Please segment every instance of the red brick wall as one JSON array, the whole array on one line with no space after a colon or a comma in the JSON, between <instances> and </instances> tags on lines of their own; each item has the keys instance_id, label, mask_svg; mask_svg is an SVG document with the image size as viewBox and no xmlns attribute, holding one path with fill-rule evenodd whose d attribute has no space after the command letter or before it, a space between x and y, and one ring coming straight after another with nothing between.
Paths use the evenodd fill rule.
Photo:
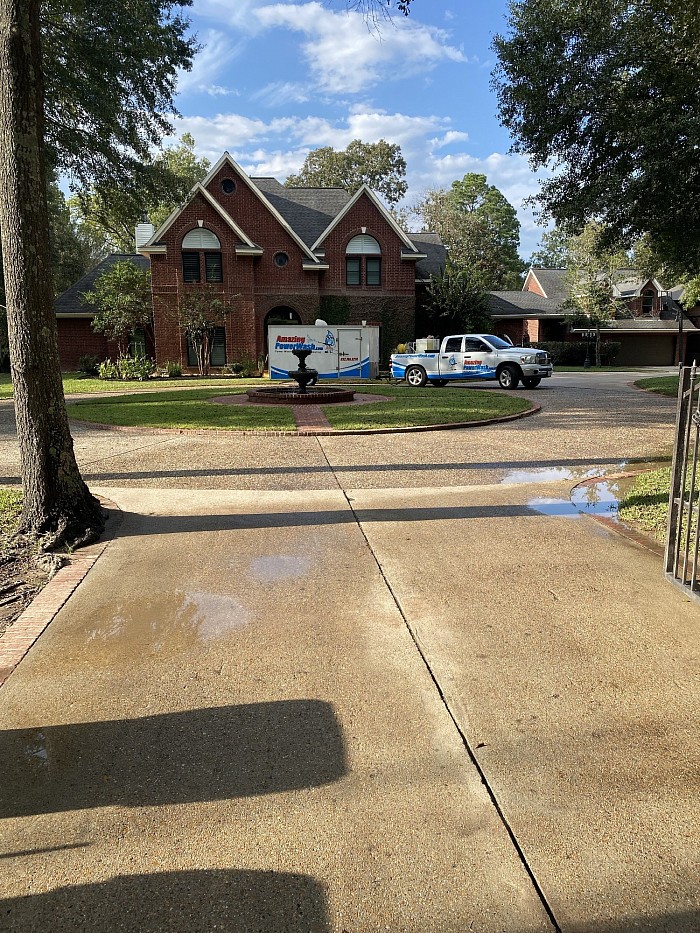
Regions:
<instances>
[{"instance_id":1,"label":"red brick wall","mask_svg":"<svg viewBox=\"0 0 700 933\"><path fill-rule=\"evenodd\" d=\"M115 354L116 348L112 342L108 342L104 335L95 333L91 325L91 319L85 318L57 318L58 344L61 367L63 371L77 371L80 357L84 355L94 355L101 361L108 358L110 347Z\"/></svg>"},{"instance_id":2,"label":"red brick wall","mask_svg":"<svg viewBox=\"0 0 700 933\"><path fill-rule=\"evenodd\" d=\"M547 297L544 291L535 277L532 271L530 270L527 275L523 287L523 291L528 291L539 295L543 297Z\"/></svg>"}]
</instances>

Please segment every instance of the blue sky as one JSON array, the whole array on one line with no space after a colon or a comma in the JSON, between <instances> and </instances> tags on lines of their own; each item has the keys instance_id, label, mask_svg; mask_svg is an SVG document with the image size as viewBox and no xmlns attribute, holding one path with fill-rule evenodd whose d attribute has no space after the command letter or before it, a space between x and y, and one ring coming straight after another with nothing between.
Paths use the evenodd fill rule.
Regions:
<instances>
[{"instance_id":1,"label":"blue sky","mask_svg":"<svg viewBox=\"0 0 700 933\"><path fill-rule=\"evenodd\" d=\"M407 162L409 190L405 204L417 200L428 188L448 185L468 172L481 172L505 194L518 211L521 222L521 254L528 259L542 232L522 201L539 187L524 157L508 154L510 139L498 122L495 96L488 85L495 61L491 46L492 35L505 29L506 0L486 4L461 0L414 0L410 18L396 16L372 26L358 13L348 12L344 0L195 0L189 13L203 49L195 59L193 70L181 76L176 104L182 116L175 121L177 136L188 130L195 138L198 153L215 161L226 148L249 174L273 175L281 181L300 167L307 152L322 145L344 148L354 137L370 143L382 138L400 145Z\"/></svg>"}]
</instances>

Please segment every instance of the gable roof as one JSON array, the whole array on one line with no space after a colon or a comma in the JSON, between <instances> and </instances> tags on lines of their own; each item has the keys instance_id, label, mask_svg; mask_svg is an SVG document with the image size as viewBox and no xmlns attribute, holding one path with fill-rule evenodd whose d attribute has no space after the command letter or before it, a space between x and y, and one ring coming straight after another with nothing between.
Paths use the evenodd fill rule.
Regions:
<instances>
[{"instance_id":1,"label":"gable roof","mask_svg":"<svg viewBox=\"0 0 700 933\"><path fill-rule=\"evenodd\" d=\"M312 249L318 249L343 218L363 195L367 196L400 238L410 252L417 255L419 252L406 234L396 222L390 213L375 194L367 185L363 184L358 190L347 202L313 244Z\"/></svg>"},{"instance_id":2,"label":"gable roof","mask_svg":"<svg viewBox=\"0 0 700 933\"><path fill-rule=\"evenodd\" d=\"M531 268L528 273L532 275L539 284L547 298L562 303L567 299L569 290L567 283L567 270L563 269L551 269Z\"/></svg>"},{"instance_id":3,"label":"gable roof","mask_svg":"<svg viewBox=\"0 0 700 933\"><path fill-rule=\"evenodd\" d=\"M54 304L55 313L60 316L74 316L79 317L94 316L97 310L93 305L82 302L81 295L92 290L98 277L117 263L123 261L130 261L144 270L150 269L150 262L147 257L139 254L112 253L103 259L76 282L55 299Z\"/></svg>"},{"instance_id":4,"label":"gable roof","mask_svg":"<svg viewBox=\"0 0 700 933\"><path fill-rule=\"evenodd\" d=\"M219 171L227 163L249 189L275 218L298 245L311 262L304 265L321 266L319 260L286 219L244 171L226 151L212 168L204 180L193 187L185 201L167 219L142 248L143 252L148 252L150 247L156 246L164 234L189 203L195 194L203 192L208 202L212 204L243 240L246 246L251 247L256 246L241 230L225 210L208 191L206 187Z\"/></svg>"}]
</instances>

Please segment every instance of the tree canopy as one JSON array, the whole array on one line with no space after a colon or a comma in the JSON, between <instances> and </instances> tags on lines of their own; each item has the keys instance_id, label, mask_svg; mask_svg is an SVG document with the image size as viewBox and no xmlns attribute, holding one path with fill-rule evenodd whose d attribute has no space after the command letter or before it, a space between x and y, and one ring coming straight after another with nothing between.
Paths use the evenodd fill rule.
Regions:
<instances>
[{"instance_id":1,"label":"tree canopy","mask_svg":"<svg viewBox=\"0 0 700 933\"><path fill-rule=\"evenodd\" d=\"M469 269L457 269L449 263L441 275L431 277L425 300L426 318L425 322L430 330L442 336L452 333L480 333L490 331L491 321L486 296L478 280Z\"/></svg>"},{"instance_id":2,"label":"tree canopy","mask_svg":"<svg viewBox=\"0 0 700 933\"><path fill-rule=\"evenodd\" d=\"M115 187L139 175L151 159L150 153L172 129L167 118L176 113L173 101L179 69L189 70L198 42L188 33L189 21L181 12L192 0L43 0L41 7L41 37L45 82L44 135L50 164L83 186L109 181Z\"/></svg>"},{"instance_id":3,"label":"tree canopy","mask_svg":"<svg viewBox=\"0 0 700 933\"><path fill-rule=\"evenodd\" d=\"M399 145L380 140L376 143L366 143L356 138L343 150L335 150L331 147L322 147L309 152L299 173L288 177L285 183L287 187L340 187L353 194L364 184L382 195L389 204L395 204L406 194L407 184L405 180L406 164Z\"/></svg>"},{"instance_id":4,"label":"tree canopy","mask_svg":"<svg viewBox=\"0 0 700 933\"><path fill-rule=\"evenodd\" d=\"M519 234L520 225L515 210L498 188L488 184L485 174L470 173L452 183L451 189L436 189L429 191L412 211L421 218L424 228L438 234L449 250L450 260L455 268L467 269L482 289L518 289L521 285L520 275L525 267L518 254Z\"/></svg>"},{"instance_id":5,"label":"tree canopy","mask_svg":"<svg viewBox=\"0 0 700 933\"><path fill-rule=\"evenodd\" d=\"M101 246L101 254L111 251L132 252L135 247L134 235L135 227L145 213L156 227L160 226L174 209L183 202L193 186L207 175L210 167L209 159L197 157L194 150L196 140L189 134L184 134L177 145L166 148L157 153L152 162L140 170L134 178L117 187L111 183L100 182L89 188L79 190L70 200L71 208L85 236Z\"/></svg>"},{"instance_id":6,"label":"tree canopy","mask_svg":"<svg viewBox=\"0 0 700 933\"><path fill-rule=\"evenodd\" d=\"M149 269L142 269L129 260L124 260L115 263L96 279L92 290L83 294L83 301L96 306L96 313L92 322L92 327L96 332L105 334L108 339L121 341L139 327L143 327L152 322L151 273Z\"/></svg>"},{"instance_id":7,"label":"tree canopy","mask_svg":"<svg viewBox=\"0 0 700 933\"><path fill-rule=\"evenodd\" d=\"M554 175L543 183L539 200L546 213L574 233L591 217L604 222L612 238L630 242L648 232L665 258L692 272L700 266L700 165L696 157L700 138L700 85L696 73L699 21L694 5L684 5L674 0L649 0L631 4L624 0L522 0L511 4L508 35L495 37L494 45L499 61L493 77L502 121L514 137L514 150L528 155L534 168L555 165Z\"/></svg>"}]
</instances>

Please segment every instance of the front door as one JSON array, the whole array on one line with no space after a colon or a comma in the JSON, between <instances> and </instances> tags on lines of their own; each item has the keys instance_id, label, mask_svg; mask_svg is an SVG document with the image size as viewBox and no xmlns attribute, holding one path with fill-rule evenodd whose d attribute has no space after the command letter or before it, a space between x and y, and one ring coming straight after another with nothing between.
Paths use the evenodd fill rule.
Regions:
<instances>
[{"instance_id":1,"label":"front door","mask_svg":"<svg viewBox=\"0 0 700 933\"><path fill-rule=\"evenodd\" d=\"M361 329L340 328L338 332L338 361L339 377L361 377L362 373L361 368L362 361L361 356Z\"/></svg>"}]
</instances>

